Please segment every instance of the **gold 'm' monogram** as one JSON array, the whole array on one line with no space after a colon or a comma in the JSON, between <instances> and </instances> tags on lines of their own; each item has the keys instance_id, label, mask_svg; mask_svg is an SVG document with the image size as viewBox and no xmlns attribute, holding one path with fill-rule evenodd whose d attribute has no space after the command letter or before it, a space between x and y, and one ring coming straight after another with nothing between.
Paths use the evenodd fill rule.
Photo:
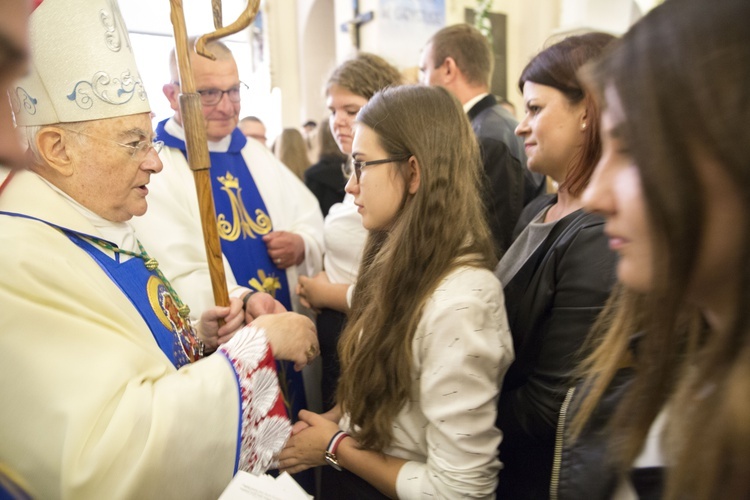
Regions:
<instances>
[{"instance_id":1,"label":"gold 'm' monogram","mask_svg":"<svg viewBox=\"0 0 750 500\"><path fill-rule=\"evenodd\" d=\"M221 190L226 192L229 197L232 211L230 221L225 214L218 214L217 219L218 232L221 238L230 241L234 241L238 239L241 233L243 238L249 237L255 239L257 235L265 235L272 231L272 224L270 218L260 208L255 211L256 218L254 220L246 209L240 195L242 189L239 185L239 181L228 171L226 176L217 177L222 186Z\"/></svg>"}]
</instances>

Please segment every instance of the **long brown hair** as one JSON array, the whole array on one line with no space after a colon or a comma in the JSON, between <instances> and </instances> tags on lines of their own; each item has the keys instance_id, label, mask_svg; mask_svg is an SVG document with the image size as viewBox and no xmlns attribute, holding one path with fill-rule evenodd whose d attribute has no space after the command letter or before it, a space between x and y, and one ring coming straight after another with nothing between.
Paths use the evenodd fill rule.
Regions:
<instances>
[{"instance_id":1,"label":"long brown hair","mask_svg":"<svg viewBox=\"0 0 750 500\"><path fill-rule=\"evenodd\" d=\"M583 102L586 110L587 126L583 148L574 160L573 165L569 166L565 180L559 186L559 190L566 190L574 196L579 196L586 187L601 154L601 141L599 133L599 115L598 104L579 79L578 71L583 65L599 56L608 44L615 39L612 35L596 32L581 35L571 36L546 48L537 54L527 65L520 76L518 86L522 93L526 81L555 88L564 94L570 104L574 105Z\"/></svg>"},{"instance_id":2,"label":"long brown hair","mask_svg":"<svg viewBox=\"0 0 750 500\"><path fill-rule=\"evenodd\" d=\"M750 90L750 31L743 20L750 19L750 4L745 0L725 0L714 3L697 0L666 1L636 24L591 73L600 89L611 87L621 100L625 115L623 126L626 144L639 170L655 251L653 289L645 295L623 290L611 303L598 328L599 345L585 364L592 390L574 424L580 430L618 367L632 354L636 378L613 418L614 451L622 469L627 469L640 451L655 417L669 403L664 444L668 466L666 499L750 498L750 344L750 265L736 269L741 283L733 322L726 331L710 331L696 307L689 304L686 295L695 273L706 210L699 173L707 156L715 161L742 194L745 214L750 214ZM750 262L750 224L745 216L745 225L734 229L744 235L742 263ZM626 346L641 333L633 354Z\"/></svg>"},{"instance_id":3,"label":"long brown hair","mask_svg":"<svg viewBox=\"0 0 750 500\"><path fill-rule=\"evenodd\" d=\"M441 87L405 86L385 90L375 95L360 112L357 120L378 134L379 143L390 157L414 156L420 167L420 186L414 195L405 194L404 202L389 230L371 232L366 244L355 290L351 315L339 345L342 370L336 400L351 417L357 440L367 449L382 450L392 440L392 422L409 397L413 373L412 340L421 317L423 305L444 276L461 264L491 269L495 264L489 230L485 221L479 192L481 165L478 147L467 117L456 98ZM389 164L395 175L401 175L407 184L408 164Z\"/></svg>"}]
</instances>

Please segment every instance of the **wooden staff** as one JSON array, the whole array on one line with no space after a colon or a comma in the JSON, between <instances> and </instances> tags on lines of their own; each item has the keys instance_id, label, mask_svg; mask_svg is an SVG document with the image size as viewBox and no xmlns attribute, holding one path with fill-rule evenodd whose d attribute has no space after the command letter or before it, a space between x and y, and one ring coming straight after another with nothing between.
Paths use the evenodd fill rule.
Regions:
<instances>
[{"instance_id":1,"label":"wooden staff","mask_svg":"<svg viewBox=\"0 0 750 500\"><path fill-rule=\"evenodd\" d=\"M206 128L201 106L200 95L196 92L190 57L192 48L188 46L188 40L182 0L170 0L171 12L170 16L173 27L181 93L179 97L180 108L186 140L187 160L194 176L198 198L204 240L215 303L219 306L229 306L229 301L212 193L210 173L210 158L208 149ZM206 49L206 43L235 33L249 26L256 16L260 6L260 0L249 0L246 8L235 22L226 27L222 27L222 18L221 0L212 0L213 16L216 30L197 39L195 50L200 55L215 60L215 56Z\"/></svg>"}]
</instances>

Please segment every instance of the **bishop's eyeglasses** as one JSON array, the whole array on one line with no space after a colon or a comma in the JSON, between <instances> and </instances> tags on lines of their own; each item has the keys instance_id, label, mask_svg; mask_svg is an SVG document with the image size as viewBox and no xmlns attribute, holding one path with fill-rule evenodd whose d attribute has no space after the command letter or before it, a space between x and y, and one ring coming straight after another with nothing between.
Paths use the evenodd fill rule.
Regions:
<instances>
[{"instance_id":1,"label":"bishop's eyeglasses","mask_svg":"<svg viewBox=\"0 0 750 500\"><path fill-rule=\"evenodd\" d=\"M164 145L164 141L146 140L136 141L126 144L109 139L89 134L69 128L64 128L64 130L91 138L107 142L129 149L131 152L131 158L139 161L145 158L152 147L158 155Z\"/></svg>"}]
</instances>

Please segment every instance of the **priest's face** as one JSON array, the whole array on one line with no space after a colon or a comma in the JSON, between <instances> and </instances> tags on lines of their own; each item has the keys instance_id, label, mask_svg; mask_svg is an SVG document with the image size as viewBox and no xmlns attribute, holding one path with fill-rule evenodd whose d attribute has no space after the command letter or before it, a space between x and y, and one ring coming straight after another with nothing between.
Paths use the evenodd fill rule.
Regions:
<instances>
[{"instance_id":1,"label":"priest's face","mask_svg":"<svg viewBox=\"0 0 750 500\"><path fill-rule=\"evenodd\" d=\"M23 156L19 141L15 133L7 92L12 91L12 85L15 80L23 76L27 68L27 55L28 51L27 32L27 21L29 14L29 3L25 0L3 0L3 13L0 17L0 165L9 166L21 165Z\"/></svg>"},{"instance_id":2,"label":"priest's face","mask_svg":"<svg viewBox=\"0 0 750 500\"><path fill-rule=\"evenodd\" d=\"M71 160L70 173L61 187L71 197L96 214L110 221L123 222L145 213L147 208L146 198L150 176L161 171L162 164L154 148L147 147L134 151L143 141L150 143L154 136L148 112L134 115L88 122L78 132L66 131L71 136L69 153Z\"/></svg>"},{"instance_id":3,"label":"priest's face","mask_svg":"<svg viewBox=\"0 0 750 500\"><path fill-rule=\"evenodd\" d=\"M231 134L238 124L240 109L240 101L234 103L226 91L239 88L241 84L236 63L231 57L214 61L201 56L193 56L191 59L196 88L197 91L217 90L224 91L217 103L212 105L201 104L206 125L208 141L218 141Z\"/></svg>"}]
</instances>

